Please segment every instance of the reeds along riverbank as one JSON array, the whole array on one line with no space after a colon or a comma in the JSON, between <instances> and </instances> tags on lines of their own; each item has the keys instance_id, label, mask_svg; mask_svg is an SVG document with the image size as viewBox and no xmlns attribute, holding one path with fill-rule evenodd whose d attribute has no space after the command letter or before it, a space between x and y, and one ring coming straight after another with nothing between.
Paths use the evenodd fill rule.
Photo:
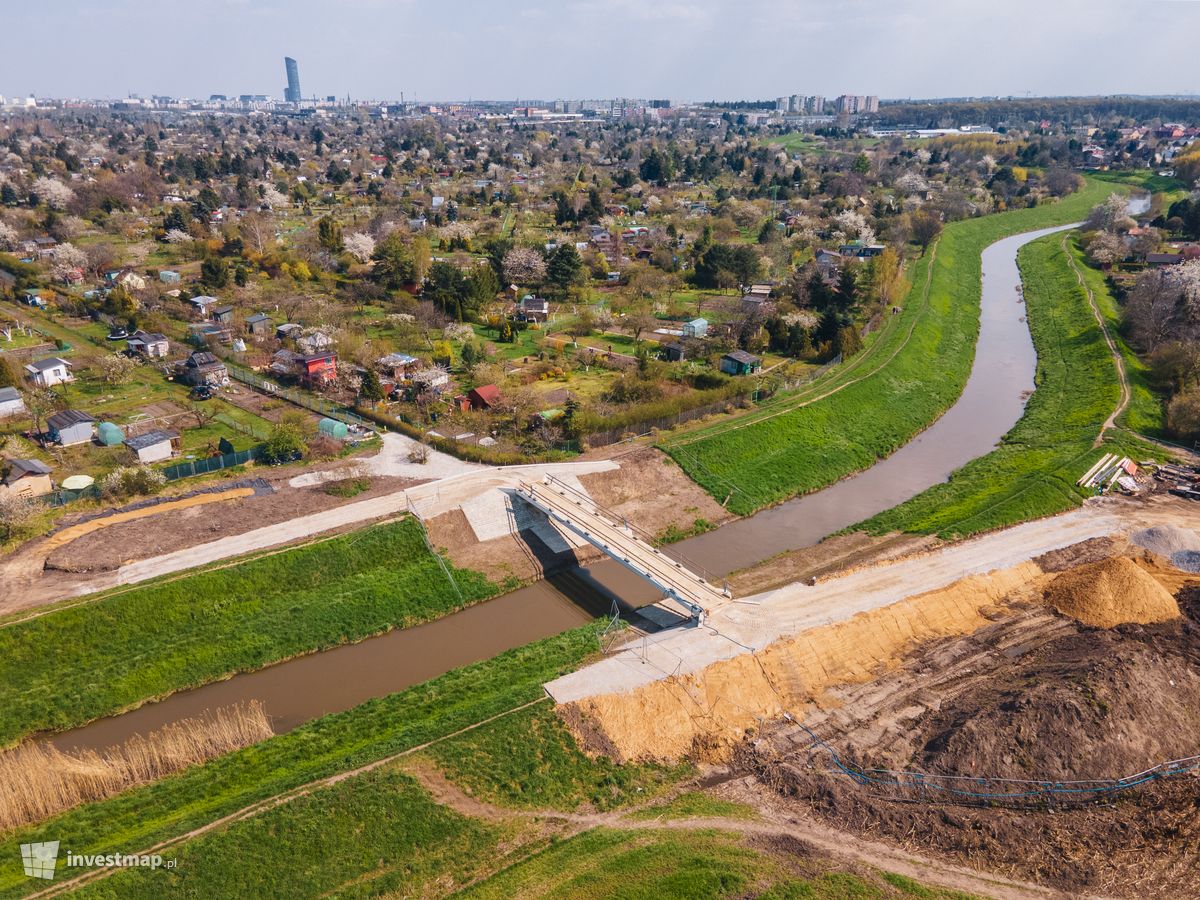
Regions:
<instances>
[{"instance_id":1,"label":"reeds along riverbank","mask_svg":"<svg viewBox=\"0 0 1200 900\"><path fill-rule=\"evenodd\" d=\"M35 823L79 804L99 800L271 737L274 733L262 704L256 701L219 709L210 715L182 720L145 735L136 735L118 747L104 752L89 750L65 752L49 744L27 743L0 755L0 831Z\"/></svg>"}]
</instances>

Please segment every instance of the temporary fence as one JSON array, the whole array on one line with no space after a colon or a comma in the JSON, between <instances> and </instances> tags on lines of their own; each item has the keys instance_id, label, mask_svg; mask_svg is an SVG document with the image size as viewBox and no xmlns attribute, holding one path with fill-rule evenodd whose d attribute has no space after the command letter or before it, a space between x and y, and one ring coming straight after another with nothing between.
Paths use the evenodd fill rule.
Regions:
<instances>
[{"instance_id":1,"label":"temporary fence","mask_svg":"<svg viewBox=\"0 0 1200 900\"><path fill-rule=\"evenodd\" d=\"M811 738L810 755L823 752L833 764L828 774L848 778L862 787L877 791L892 799L916 802L948 802L982 805L1007 805L1030 806L1097 803L1106 801L1128 790L1149 785L1154 782L1200 771L1200 755L1163 762L1133 775L1112 779L1062 780L1055 781L984 776L947 775L860 767L843 759L831 746L802 723L794 723Z\"/></svg>"},{"instance_id":2,"label":"temporary fence","mask_svg":"<svg viewBox=\"0 0 1200 900\"><path fill-rule=\"evenodd\" d=\"M261 452L261 448L256 447L245 450L205 458L185 461L162 469L164 475L168 481L172 481L201 474L205 474L244 464L258 458Z\"/></svg>"},{"instance_id":3,"label":"temporary fence","mask_svg":"<svg viewBox=\"0 0 1200 900\"><path fill-rule=\"evenodd\" d=\"M38 497L41 502L53 508L61 507L80 500L89 499L99 499L101 495L98 485L93 484L80 490L60 489Z\"/></svg>"}]
</instances>

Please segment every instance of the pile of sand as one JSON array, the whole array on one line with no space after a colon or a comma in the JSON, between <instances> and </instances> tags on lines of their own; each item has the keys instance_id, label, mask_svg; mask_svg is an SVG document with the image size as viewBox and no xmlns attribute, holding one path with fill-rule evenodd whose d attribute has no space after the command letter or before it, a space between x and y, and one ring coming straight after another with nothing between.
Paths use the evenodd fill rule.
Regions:
<instances>
[{"instance_id":1,"label":"pile of sand","mask_svg":"<svg viewBox=\"0 0 1200 900\"><path fill-rule=\"evenodd\" d=\"M1136 532L1130 535L1131 542L1152 552L1169 559L1182 552L1189 551L1200 551L1200 537L1193 531L1173 525L1158 525Z\"/></svg>"},{"instance_id":2,"label":"pile of sand","mask_svg":"<svg viewBox=\"0 0 1200 900\"><path fill-rule=\"evenodd\" d=\"M1035 563L1027 562L1012 568L968 577L944 588L778 640L757 654L747 653L711 664L699 671L645 684L629 692L592 696L558 707L561 715L584 747L620 760L679 759L688 755L721 760L748 729L788 712L801 717L807 704L822 704L831 686L871 681L882 670L897 667L912 648L928 640L969 633L990 622L988 615L1041 574Z\"/></svg>"},{"instance_id":3,"label":"pile of sand","mask_svg":"<svg viewBox=\"0 0 1200 900\"><path fill-rule=\"evenodd\" d=\"M1057 576L1045 592L1046 601L1060 612L1088 625L1109 628L1125 623L1147 624L1168 621L1179 617L1180 611L1172 595L1149 574L1127 557L1114 557L1074 568Z\"/></svg>"}]
</instances>

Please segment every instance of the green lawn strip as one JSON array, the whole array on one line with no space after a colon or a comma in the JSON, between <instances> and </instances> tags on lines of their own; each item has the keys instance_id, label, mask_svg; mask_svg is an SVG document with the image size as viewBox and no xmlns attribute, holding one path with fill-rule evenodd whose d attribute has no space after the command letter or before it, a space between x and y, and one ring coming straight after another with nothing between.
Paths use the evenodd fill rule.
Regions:
<instances>
[{"instance_id":1,"label":"green lawn strip","mask_svg":"<svg viewBox=\"0 0 1200 900\"><path fill-rule=\"evenodd\" d=\"M1078 270L1091 290L1112 338L1122 356L1131 393L1129 406L1117 419L1119 424L1133 431L1158 439L1165 437L1165 409L1162 397L1152 384L1149 367L1128 344L1121 333L1122 318L1119 305L1113 296L1103 272L1090 266L1082 249L1076 240L1069 244Z\"/></svg>"},{"instance_id":2,"label":"green lawn strip","mask_svg":"<svg viewBox=\"0 0 1200 900\"><path fill-rule=\"evenodd\" d=\"M176 860L174 870L127 869L79 889L75 896L101 898L160 898L166 896L205 900L216 897L316 897L339 891L342 896L376 895L394 890L409 897L444 893L449 885L467 883L499 853L498 845L506 829L471 819L439 805L412 779L394 770L374 771L303 797L227 828L216 830L163 855Z\"/></svg>"},{"instance_id":3,"label":"green lawn strip","mask_svg":"<svg viewBox=\"0 0 1200 900\"><path fill-rule=\"evenodd\" d=\"M435 745L427 753L447 777L475 796L492 803L516 809L546 809L573 810L583 803L596 810L607 810L633 802L643 802L691 771L690 766L618 765L603 757L592 759L582 753L562 722L548 705L533 707Z\"/></svg>"},{"instance_id":4,"label":"green lawn strip","mask_svg":"<svg viewBox=\"0 0 1200 900\"><path fill-rule=\"evenodd\" d=\"M23 895L43 887L23 875L18 844L32 841L61 840L63 848L82 853L139 851L212 822L256 802L340 772L348 771L423 745L544 696L542 684L578 667L596 648L595 625L588 625L505 653L487 661L463 667L408 690L371 701L346 712L319 718L290 732L108 800L77 808L39 825L11 832L0 839L0 897ZM318 832L323 826L319 818L309 826Z\"/></svg>"},{"instance_id":5,"label":"green lawn strip","mask_svg":"<svg viewBox=\"0 0 1200 900\"><path fill-rule=\"evenodd\" d=\"M944 482L858 526L876 534L894 530L938 534L944 537L965 536L1073 508L1086 496L1073 484L1104 452L1125 453L1142 458L1151 448L1118 432L1099 447L1092 447L1097 433L1119 400L1119 384L1113 360L1083 290L1071 269L1058 236L1051 236L1024 246L1018 256L1029 323L1038 357L1036 387L1023 415L996 450L965 465Z\"/></svg>"},{"instance_id":6,"label":"green lawn strip","mask_svg":"<svg viewBox=\"0 0 1200 900\"><path fill-rule=\"evenodd\" d=\"M478 573L459 569L453 574L463 599L453 590L439 561L426 548L418 521L405 519L313 545L128 591L97 602L54 612L0 629L0 742L9 743L31 732L66 729L166 694L297 655L436 618L496 593L499 588Z\"/></svg>"},{"instance_id":7,"label":"green lawn strip","mask_svg":"<svg viewBox=\"0 0 1200 900\"><path fill-rule=\"evenodd\" d=\"M1091 180L1083 190L1057 203L952 223L940 238L928 280L915 276L904 311L917 317L907 342L885 367L827 398L746 427L725 430L682 445L670 442L663 446L693 479L720 501L729 496L728 509L742 515L796 495L816 490L870 465L899 448L938 417L958 398L970 372L979 325L982 249L1005 236L1079 220L1114 188ZM920 302L928 287L928 305Z\"/></svg>"}]
</instances>

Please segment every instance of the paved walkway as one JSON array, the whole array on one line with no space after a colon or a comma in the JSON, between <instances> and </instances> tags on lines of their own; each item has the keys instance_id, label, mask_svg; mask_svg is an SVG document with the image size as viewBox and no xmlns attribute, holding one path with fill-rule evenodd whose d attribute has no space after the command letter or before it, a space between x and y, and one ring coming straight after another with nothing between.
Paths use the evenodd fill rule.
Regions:
<instances>
[{"instance_id":1,"label":"paved walkway","mask_svg":"<svg viewBox=\"0 0 1200 900\"><path fill-rule=\"evenodd\" d=\"M93 578L71 590L69 596L76 596L120 585L134 583L301 540L342 527L400 514L413 507L425 517L435 516L459 507L483 504L488 516L498 516L500 525L484 516L488 529L504 528L499 534L508 534L505 488L512 492L521 481L542 478L547 474L570 479L582 474L618 469L618 464L610 460L540 464L495 468L474 466L442 479L390 494L348 504L123 566L113 572Z\"/></svg>"},{"instance_id":2,"label":"paved walkway","mask_svg":"<svg viewBox=\"0 0 1200 900\"><path fill-rule=\"evenodd\" d=\"M1095 537L1165 523L1200 529L1200 505L1180 501L1142 507L1126 506L1118 502L1090 503L1074 512L1005 529L925 554L852 572L814 585L793 584L718 607L702 627L683 628L648 637L611 657L550 682L545 689L560 704L595 695L626 692L653 681L697 671L715 662L762 649L777 640L814 627L848 619L858 613L883 607L915 595L942 588L966 576L1012 567L1049 551Z\"/></svg>"}]
</instances>

